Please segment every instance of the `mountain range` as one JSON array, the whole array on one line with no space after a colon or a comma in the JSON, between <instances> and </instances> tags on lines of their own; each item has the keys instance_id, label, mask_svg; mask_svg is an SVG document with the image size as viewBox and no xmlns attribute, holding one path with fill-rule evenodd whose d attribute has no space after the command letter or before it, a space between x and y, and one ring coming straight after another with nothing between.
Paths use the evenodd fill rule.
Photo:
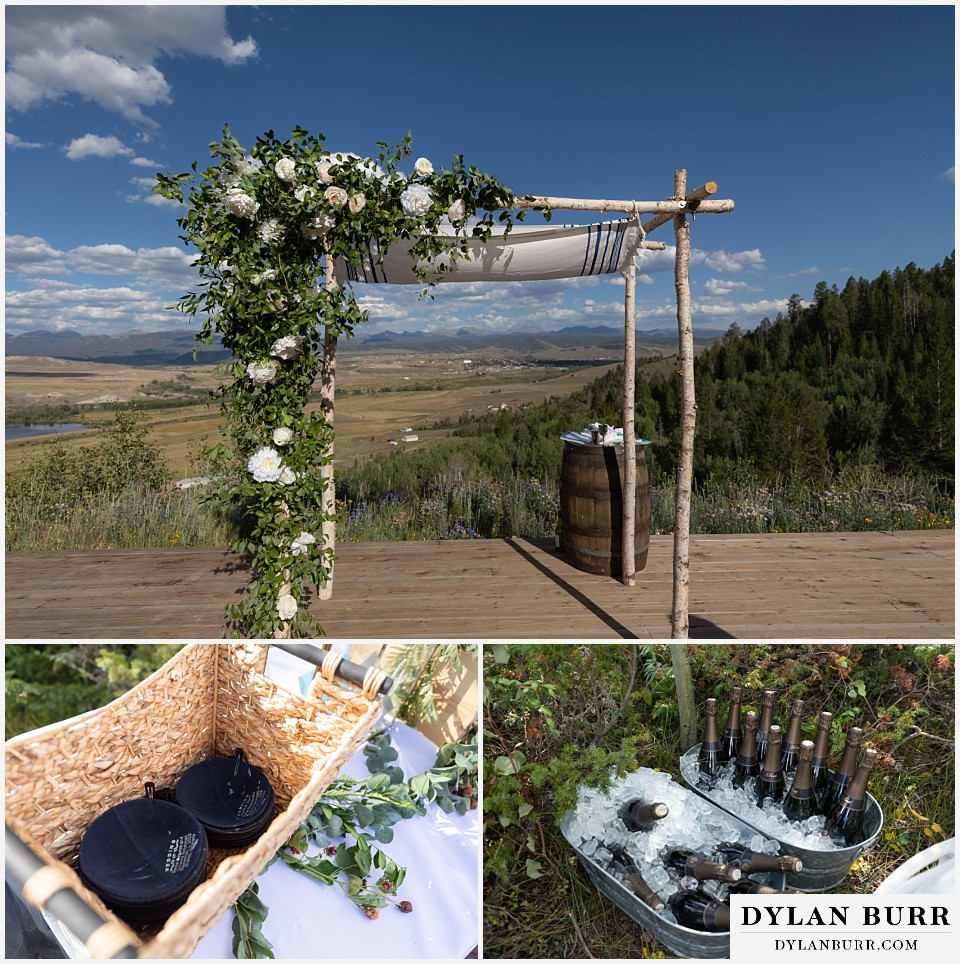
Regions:
<instances>
[{"instance_id":1,"label":"mountain range","mask_svg":"<svg viewBox=\"0 0 960 964\"><path fill-rule=\"evenodd\" d=\"M346 352L477 353L485 350L511 353L521 357L582 356L587 359L622 352L623 331L613 327L576 325L553 331L527 331L491 332L483 329L465 328L445 332L385 331L341 340L341 350ZM91 335L69 330L57 331L40 330L5 334L6 356L38 356L138 366L180 366L218 363L230 355L218 342L204 347L198 358L194 360L195 338L193 332L174 330L148 332L131 331L114 335ZM636 332L638 352L669 353L676 349L677 336L676 329L654 329ZM696 331L697 344L704 345L718 339L724 332L711 329Z\"/></svg>"}]
</instances>

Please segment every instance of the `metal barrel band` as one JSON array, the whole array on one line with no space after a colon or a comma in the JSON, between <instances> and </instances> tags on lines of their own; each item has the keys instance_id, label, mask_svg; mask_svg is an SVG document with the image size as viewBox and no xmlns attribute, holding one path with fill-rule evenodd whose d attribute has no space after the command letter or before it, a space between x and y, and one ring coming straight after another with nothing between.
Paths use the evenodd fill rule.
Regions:
<instances>
[{"instance_id":1,"label":"metal barrel band","mask_svg":"<svg viewBox=\"0 0 960 964\"><path fill-rule=\"evenodd\" d=\"M86 950L92 959L109 959L114 957L122 950L130 945L130 935L126 928L114 921L107 921L90 935L84 946Z\"/></svg>"},{"instance_id":2,"label":"metal barrel band","mask_svg":"<svg viewBox=\"0 0 960 964\"><path fill-rule=\"evenodd\" d=\"M35 871L24 883L22 888L23 896L28 903L36 907L43 907L55 893L65 889L72 889L75 882L73 874L65 865L47 864Z\"/></svg>"}]
</instances>

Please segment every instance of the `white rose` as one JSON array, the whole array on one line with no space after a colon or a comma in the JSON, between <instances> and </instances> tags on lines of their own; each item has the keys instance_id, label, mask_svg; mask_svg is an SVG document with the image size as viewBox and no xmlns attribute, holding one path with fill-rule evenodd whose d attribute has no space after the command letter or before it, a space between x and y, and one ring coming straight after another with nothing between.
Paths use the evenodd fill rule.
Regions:
<instances>
[{"instance_id":1,"label":"white rose","mask_svg":"<svg viewBox=\"0 0 960 964\"><path fill-rule=\"evenodd\" d=\"M259 204L249 195L237 188L232 188L227 191L225 201L225 205L230 213L236 217L245 218L252 218L259 208Z\"/></svg>"},{"instance_id":2,"label":"white rose","mask_svg":"<svg viewBox=\"0 0 960 964\"><path fill-rule=\"evenodd\" d=\"M430 209L432 202L432 194L429 188L421 184L412 184L401 193L400 200L403 210L408 216L415 217L425 215Z\"/></svg>"},{"instance_id":3,"label":"white rose","mask_svg":"<svg viewBox=\"0 0 960 964\"><path fill-rule=\"evenodd\" d=\"M466 210L463 200L458 200L448 207L447 215L448 219L453 223L461 221L466 217Z\"/></svg>"},{"instance_id":4,"label":"white rose","mask_svg":"<svg viewBox=\"0 0 960 964\"><path fill-rule=\"evenodd\" d=\"M331 215L324 215L315 217L301 225L301 232L306 238L313 239L318 239L323 237L337 224Z\"/></svg>"},{"instance_id":5,"label":"white rose","mask_svg":"<svg viewBox=\"0 0 960 964\"><path fill-rule=\"evenodd\" d=\"M288 444L292 440L294 433L289 427L277 427L272 434L272 439L275 445L282 447Z\"/></svg>"},{"instance_id":6,"label":"white rose","mask_svg":"<svg viewBox=\"0 0 960 964\"><path fill-rule=\"evenodd\" d=\"M334 166L334 162L330 160L316 162L316 167L318 179L325 184L332 184L334 179L332 172Z\"/></svg>"},{"instance_id":7,"label":"white rose","mask_svg":"<svg viewBox=\"0 0 960 964\"><path fill-rule=\"evenodd\" d=\"M432 163L427 158L421 157L414 163L414 171L415 175L423 177L433 173L434 169Z\"/></svg>"},{"instance_id":8,"label":"white rose","mask_svg":"<svg viewBox=\"0 0 960 964\"><path fill-rule=\"evenodd\" d=\"M248 469L257 482L274 482L279 480L284 469L279 453L273 449L265 446L258 449L248 460Z\"/></svg>"},{"instance_id":9,"label":"white rose","mask_svg":"<svg viewBox=\"0 0 960 964\"><path fill-rule=\"evenodd\" d=\"M237 166L241 174L251 175L258 173L263 166L263 162L247 154Z\"/></svg>"},{"instance_id":10,"label":"white rose","mask_svg":"<svg viewBox=\"0 0 960 964\"><path fill-rule=\"evenodd\" d=\"M316 540L313 535L302 530L298 537L292 542L291 546L293 556L304 555L308 554L309 545L315 544Z\"/></svg>"},{"instance_id":11,"label":"white rose","mask_svg":"<svg viewBox=\"0 0 960 964\"><path fill-rule=\"evenodd\" d=\"M331 185L324 192L324 199L331 205L338 208L342 207L347 203L348 197L347 192L343 189L337 186Z\"/></svg>"},{"instance_id":12,"label":"white rose","mask_svg":"<svg viewBox=\"0 0 960 964\"><path fill-rule=\"evenodd\" d=\"M299 354L301 346L304 340L304 336L285 336L276 340L271 348L271 355L285 360L289 360L295 357Z\"/></svg>"},{"instance_id":13,"label":"white rose","mask_svg":"<svg viewBox=\"0 0 960 964\"><path fill-rule=\"evenodd\" d=\"M298 202L303 203L307 198L312 197L317 193L313 188L306 186L301 186L294 191L294 195Z\"/></svg>"},{"instance_id":14,"label":"white rose","mask_svg":"<svg viewBox=\"0 0 960 964\"><path fill-rule=\"evenodd\" d=\"M226 188L238 188L242 180L241 174L231 170L224 170L220 176L220 180Z\"/></svg>"},{"instance_id":15,"label":"white rose","mask_svg":"<svg viewBox=\"0 0 960 964\"><path fill-rule=\"evenodd\" d=\"M247 376L257 385L265 385L270 384L275 380L279 366L277 362L270 360L259 362L252 362L247 365L246 370Z\"/></svg>"},{"instance_id":16,"label":"white rose","mask_svg":"<svg viewBox=\"0 0 960 964\"><path fill-rule=\"evenodd\" d=\"M257 230L262 240L268 243L278 239L281 235L281 231L279 221L274 218L266 220L259 224Z\"/></svg>"},{"instance_id":17,"label":"white rose","mask_svg":"<svg viewBox=\"0 0 960 964\"><path fill-rule=\"evenodd\" d=\"M279 476L277 480L280 485L289 485L296 481L297 477L295 472L287 466L283 466Z\"/></svg>"},{"instance_id":18,"label":"white rose","mask_svg":"<svg viewBox=\"0 0 960 964\"><path fill-rule=\"evenodd\" d=\"M277 273L275 269L269 268L271 269L266 269L262 272L251 275L250 280L251 283L258 286L265 281L270 281L275 280Z\"/></svg>"},{"instance_id":19,"label":"white rose","mask_svg":"<svg viewBox=\"0 0 960 964\"><path fill-rule=\"evenodd\" d=\"M358 193L349 197L348 202L348 208L351 214L358 214L366 204L366 199L364 193Z\"/></svg>"},{"instance_id":20,"label":"white rose","mask_svg":"<svg viewBox=\"0 0 960 964\"><path fill-rule=\"evenodd\" d=\"M291 182L295 179L296 173L296 164L291 158L282 158L275 164L275 172L278 178L286 182Z\"/></svg>"},{"instance_id":21,"label":"white rose","mask_svg":"<svg viewBox=\"0 0 960 964\"><path fill-rule=\"evenodd\" d=\"M278 598L276 607L279 618L283 621L291 621L298 611L298 606L294 597L288 593L282 593Z\"/></svg>"}]
</instances>

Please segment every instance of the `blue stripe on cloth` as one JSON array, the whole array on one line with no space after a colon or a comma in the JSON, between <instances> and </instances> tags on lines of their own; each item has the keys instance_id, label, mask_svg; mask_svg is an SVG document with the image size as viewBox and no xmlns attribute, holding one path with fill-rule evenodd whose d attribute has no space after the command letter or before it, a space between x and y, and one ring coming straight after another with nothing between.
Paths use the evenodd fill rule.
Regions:
<instances>
[{"instance_id":1,"label":"blue stripe on cloth","mask_svg":"<svg viewBox=\"0 0 960 964\"><path fill-rule=\"evenodd\" d=\"M372 238L369 238L367 245L367 251L369 267L369 272L374 283L377 283L381 281L386 282L386 278L385 276L381 279L377 277L376 261L375 260L372 248Z\"/></svg>"},{"instance_id":2,"label":"blue stripe on cloth","mask_svg":"<svg viewBox=\"0 0 960 964\"><path fill-rule=\"evenodd\" d=\"M587 269L587 261L589 256L590 244L590 239L593 227L591 224L588 229L584 254L584 262L580 272L580 276L585 276Z\"/></svg>"},{"instance_id":3,"label":"blue stripe on cloth","mask_svg":"<svg viewBox=\"0 0 960 964\"><path fill-rule=\"evenodd\" d=\"M597 227L596 236L593 246L593 256L588 274L592 275L596 273L595 269L600 248L601 238L603 231L603 226L601 225Z\"/></svg>"},{"instance_id":4,"label":"blue stripe on cloth","mask_svg":"<svg viewBox=\"0 0 960 964\"><path fill-rule=\"evenodd\" d=\"M600 274L607 272L607 256L610 249L611 251L611 238L615 229L614 225L605 225L605 239L603 255L597 273Z\"/></svg>"},{"instance_id":5,"label":"blue stripe on cloth","mask_svg":"<svg viewBox=\"0 0 960 964\"><path fill-rule=\"evenodd\" d=\"M606 261L604 267L604 273L612 273L616 271L619 262L625 230L623 221L617 221L612 225L615 235L613 242L610 247L609 257Z\"/></svg>"}]
</instances>

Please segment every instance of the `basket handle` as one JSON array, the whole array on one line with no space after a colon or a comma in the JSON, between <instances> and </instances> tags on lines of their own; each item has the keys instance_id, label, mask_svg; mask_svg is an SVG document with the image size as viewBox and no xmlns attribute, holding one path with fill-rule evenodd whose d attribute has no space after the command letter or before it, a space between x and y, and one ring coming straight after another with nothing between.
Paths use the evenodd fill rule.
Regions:
<instances>
[{"instance_id":1,"label":"basket handle","mask_svg":"<svg viewBox=\"0 0 960 964\"><path fill-rule=\"evenodd\" d=\"M272 643L279 649L304 660L318 667L323 663L326 652L310 644L282 643ZM334 672L348 682L364 687L367 680L368 668L341 658ZM377 694L383 696L388 695L394 684L394 680L389 676L384 675L377 689Z\"/></svg>"},{"instance_id":2,"label":"basket handle","mask_svg":"<svg viewBox=\"0 0 960 964\"><path fill-rule=\"evenodd\" d=\"M61 865L47 863L19 838L9 825L5 825L5 870L24 894L24 899L36 906L41 906L60 921L83 941L92 957L110 957L116 959L133 959L138 957L137 947L126 935L126 930L114 921L106 920L73 889L70 872Z\"/></svg>"}]
</instances>

